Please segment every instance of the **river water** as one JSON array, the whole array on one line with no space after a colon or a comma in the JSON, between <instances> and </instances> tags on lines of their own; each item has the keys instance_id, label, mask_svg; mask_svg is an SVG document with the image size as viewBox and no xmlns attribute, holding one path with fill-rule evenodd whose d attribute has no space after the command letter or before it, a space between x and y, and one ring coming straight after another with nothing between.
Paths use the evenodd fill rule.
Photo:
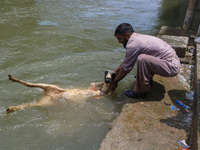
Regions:
<instances>
[{"instance_id":1,"label":"river water","mask_svg":"<svg viewBox=\"0 0 200 150\"><path fill-rule=\"evenodd\" d=\"M44 94L42 90L25 87L16 83L9 81L7 75L10 74L20 79L31 82L55 84L65 88L87 88L91 82L102 82L104 75L106 69L114 70L119 64L123 60L125 51L113 36L115 28L122 22L127 22L132 24L136 32L154 35L156 35L162 25L169 25L182 26L182 20L180 16L184 15L184 9L179 7L180 3L188 5L181 0L174 2L166 0L125 0L62 0L2 0L0 3L0 92L0 149L41 150L97 150L106 133L109 129L112 121L117 117L124 102L125 96L121 93L131 87L135 73L135 69L120 83L118 88L114 94L100 99L91 99L78 103L66 102L62 102L51 107L36 107L17 111L7 115L5 112L6 107L29 102L35 102ZM169 16L165 14L171 12Z\"/></svg>"}]
</instances>

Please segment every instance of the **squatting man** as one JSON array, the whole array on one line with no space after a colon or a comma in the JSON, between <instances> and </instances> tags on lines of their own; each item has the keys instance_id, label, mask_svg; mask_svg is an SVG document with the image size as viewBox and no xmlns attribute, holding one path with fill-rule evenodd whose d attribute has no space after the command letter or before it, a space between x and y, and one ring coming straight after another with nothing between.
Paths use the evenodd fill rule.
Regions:
<instances>
[{"instance_id":1,"label":"squatting man","mask_svg":"<svg viewBox=\"0 0 200 150\"><path fill-rule=\"evenodd\" d=\"M121 42L126 50L126 54L123 61L115 71L117 75L115 79L111 85L111 90L114 92L118 85L118 82L124 78L132 69L136 62L137 68L136 80L134 84L133 89L124 92L125 95L132 98L147 98L147 93L150 89L152 85L152 79L155 74L166 77L170 77L175 76L179 73L180 69L180 61L174 49L168 44L162 40L158 38L153 36L135 33L133 28L130 24L126 23L121 23L116 29L114 34L120 44Z\"/></svg>"}]
</instances>

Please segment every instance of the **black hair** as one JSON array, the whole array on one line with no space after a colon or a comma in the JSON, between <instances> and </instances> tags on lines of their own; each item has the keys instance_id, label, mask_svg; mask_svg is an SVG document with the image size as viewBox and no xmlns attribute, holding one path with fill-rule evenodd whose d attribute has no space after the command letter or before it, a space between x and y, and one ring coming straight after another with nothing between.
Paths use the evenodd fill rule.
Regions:
<instances>
[{"instance_id":1,"label":"black hair","mask_svg":"<svg viewBox=\"0 0 200 150\"><path fill-rule=\"evenodd\" d=\"M124 33L128 33L132 34L134 31L133 27L128 23L122 23L116 28L114 36L116 36L118 34L123 35Z\"/></svg>"}]
</instances>

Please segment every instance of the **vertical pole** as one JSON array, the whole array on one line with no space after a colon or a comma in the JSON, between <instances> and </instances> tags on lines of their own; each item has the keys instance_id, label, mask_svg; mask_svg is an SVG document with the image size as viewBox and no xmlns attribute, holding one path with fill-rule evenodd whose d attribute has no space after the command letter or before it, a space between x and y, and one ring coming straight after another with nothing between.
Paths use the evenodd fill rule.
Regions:
<instances>
[{"instance_id":1,"label":"vertical pole","mask_svg":"<svg viewBox=\"0 0 200 150\"><path fill-rule=\"evenodd\" d=\"M197 35L196 34L197 38L200 34L200 24L198 28Z\"/></svg>"},{"instance_id":2,"label":"vertical pole","mask_svg":"<svg viewBox=\"0 0 200 150\"><path fill-rule=\"evenodd\" d=\"M192 102L192 118L190 134L191 138L190 139L190 146L191 146L190 150L198 150L198 137L199 129L198 125L199 119L198 120L199 116L199 112L198 110L199 106L200 94L199 92L200 88L200 77L197 71L198 71L197 69L199 66L198 58L197 53L199 53L199 46L197 42L196 49L196 53L194 57L195 61L193 71L192 69L193 73L193 86L191 90L195 91L194 92L194 97L192 98L194 98Z\"/></svg>"},{"instance_id":3,"label":"vertical pole","mask_svg":"<svg viewBox=\"0 0 200 150\"><path fill-rule=\"evenodd\" d=\"M199 0L190 0L189 3L185 18L183 25L183 30L190 30L192 25L192 24L195 14L198 4Z\"/></svg>"}]
</instances>

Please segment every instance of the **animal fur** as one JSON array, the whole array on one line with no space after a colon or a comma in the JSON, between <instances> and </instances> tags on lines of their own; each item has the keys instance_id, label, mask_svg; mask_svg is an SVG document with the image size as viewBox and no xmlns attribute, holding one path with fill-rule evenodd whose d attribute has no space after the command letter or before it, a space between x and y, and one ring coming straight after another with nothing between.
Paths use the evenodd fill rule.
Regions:
<instances>
[{"instance_id":1,"label":"animal fur","mask_svg":"<svg viewBox=\"0 0 200 150\"><path fill-rule=\"evenodd\" d=\"M91 83L88 89L64 89L59 87L55 85L39 83L32 83L23 81L13 77L14 76L9 75L9 80L14 81L12 82L17 82L28 87L38 88L42 88L44 90L45 94L37 103L27 103L15 106L11 106L6 109L6 113L9 113L17 110L26 108L30 107L39 106L50 106L52 105L60 99L75 101L84 100L91 97L100 97L110 93L110 85L114 79L116 75L115 74L113 71L106 71L105 74L105 81L102 83Z\"/></svg>"}]
</instances>

